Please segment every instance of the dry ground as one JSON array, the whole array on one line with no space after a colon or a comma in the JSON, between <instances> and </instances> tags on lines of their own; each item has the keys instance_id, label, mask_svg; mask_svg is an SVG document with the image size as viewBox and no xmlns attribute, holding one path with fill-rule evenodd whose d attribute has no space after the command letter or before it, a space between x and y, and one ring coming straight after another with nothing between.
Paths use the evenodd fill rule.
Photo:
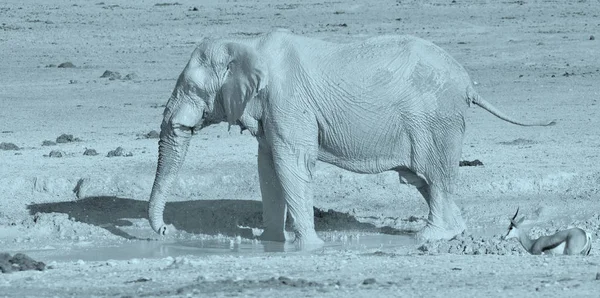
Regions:
<instances>
[{"instance_id":1,"label":"dry ground","mask_svg":"<svg viewBox=\"0 0 600 298\"><path fill-rule=\"evenodd\" d=\"M27 271L0 275L0 296L264 296L287 295L336 297L349 296L545 296L596 296L600 290L598 225L600 129L598 80L600 76L600 1L240 1L86 1L7 1L0 3L0 142L16 144L21 150L0 150L0 251L12 252L27 251L53 266L44 272ZM508 255L462 255L458 252L432 251L423 254L414 244L362 249L325 249L316 253L276 252L231 253L167 257L168 250L153 258L135 258L135 250L109 261L79 261L57 258L86 247L117 246L157 239L148 228L145 210L156 166L157 140L143 136L159 128L163 106L195 45L204 36L241 36L265 32L277 27L287 28L297 33L342 43L381 34L411 34L433 41L454 56L469 71L481 95L511 115L525 119L557 119L556 127L526 128L508 124L475 107L468 111L463 160L480 159L484 167L461 167L461 186L456 199L468 221L470 231L492 242L506 225L517 206L545 232L569 225L582 225L594 235L594 247L589 257L555 257L522 255L514 244L501 243ZM166 219L180 231L166 240L213 239L240 244L234 237L248 231L237 226L258 227L260 208L256 168L256 141L246 133L228 132L225 124L203 129L192 143L173 201L167 205ZM317 173L315 206L326 211L317 219L319 230L332 241L327 230L338 230L343 235L379 232L398 235L419 227L428 210L415 190L398 184L396 174L357 175L320 163ZM54 141L62 134L70 134L81 140L42 147L43 140ZM108 152L120 146L133 156L107 157ZM121 79L100 78L106 70L121 73ZM84 149L96 149L98 156L83 156ZM53 150L62 151L63 157L45 157ZM56 67L63 62L72 62L75 68Z\"/></svg>"}]
</instances>

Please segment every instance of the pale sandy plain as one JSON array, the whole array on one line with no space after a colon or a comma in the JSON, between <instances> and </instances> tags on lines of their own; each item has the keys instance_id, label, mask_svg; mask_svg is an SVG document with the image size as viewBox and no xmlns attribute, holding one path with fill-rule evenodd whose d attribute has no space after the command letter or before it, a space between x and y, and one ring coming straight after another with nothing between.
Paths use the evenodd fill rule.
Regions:
<instances>
[{"instance_id":1,"label":"pale sandy plain","mask_svg":"<svg viewBox=\"0 0 600 298\"><path fill-rule=\"evenodd\" d=\"M598 297L600 290L599 194L600 130L600 1L214 1L57 1L4 1L0 5L0 142L15 143L20 151L0 150L0 252L25 252L52 269L0 274L0 296L18 297L67 296L156 297L177 296L220 297L228 296L399 297L510 297ZM248 134L222 125L206 128L195 137L164 218L179 231L161 239L151 232L145 213L157 160L157 140L143 137L152 130L158 130L164 105L195 44L204 36L243 36L265 32L280 26L298 33L341 43L382 34L411 34L436 42L467 68L481 95L512 116L522 119L557 119L557 126L527 128L508 124L473 106L468 112L463 160L481 159L483 167L462 167L457 199L472 233L484 241L462 242L483 247L482 255L458 248L437 249L445 244L431 244L425 253L404 234L420 227L427 211L425 203L413 188L399 184L394 173L367 176L349 173L324 164L317 165L315 206L322 210L316 226L329 245L316 252L264 252L278 249L245 238L251 229L260 227L260 202L256 166L256 141ZM537 235L577 224L594 235L591 256L529 256L514 242L497 242L517 206L538 226ZM71 134L81 141L42 147L43 140L55 140L60 134ZM99 78L107 70L134 75L132 80ZM120 145L132 157L106 157L107 153ZM62 150L63 158L44 157L54 150ZM83 156L85 148L96 149L98 156ZM71 61L75 68L56 68L60 63Z\"/></svg>"}]
</instances>

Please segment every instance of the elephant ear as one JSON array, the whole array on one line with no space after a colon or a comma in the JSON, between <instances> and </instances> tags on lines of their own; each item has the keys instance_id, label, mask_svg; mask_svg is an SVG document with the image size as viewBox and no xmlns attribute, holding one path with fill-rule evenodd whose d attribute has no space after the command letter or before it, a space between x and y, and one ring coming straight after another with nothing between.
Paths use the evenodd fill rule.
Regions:
<instances>
[{"instance_id":1,"label":"elephant ear","mask_svg":"<svg viewBox=\"0 0 600 298\"><path fill-rule=\"evenodd\" d=\"M267 85L267 71L266 66L261 58L255 50L251 47L236 43L227 44L227 49L230 59L227 68L227 75L221 89L224 108L227 115L227 119L230 125L234 125L238 119L242 116L246 105L257 93Z\"/></svg>"}]
</instances>

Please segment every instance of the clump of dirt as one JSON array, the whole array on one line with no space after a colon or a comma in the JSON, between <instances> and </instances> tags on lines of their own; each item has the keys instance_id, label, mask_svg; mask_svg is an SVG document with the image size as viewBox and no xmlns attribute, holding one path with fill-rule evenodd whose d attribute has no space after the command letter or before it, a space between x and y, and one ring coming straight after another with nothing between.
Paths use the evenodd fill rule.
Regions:
<instances>
[{"instance_id":1,"label":"clump of dirt","mask_svg":"<svg viewBox=\"0 0 600 298\"><path fill-rule=\"evenodd\" d=\"M135 80L139 77L134 73L130 73L124 76L122 76L119 72L107 70L99 77L102 78L107 78L110 80L126 80L124 81L131 80Z\"/></svg>"},{"instance_id":2,"label":"clump of dirt","mask_svg":"<svg viewBox=\"0 0 600 298\"><path fill-rule=\"evenodd\" d=\"M155 130L152 130L143 136L146 138L149 139L155 139L159 138L159 132Z\"/></svg>"},{"instance_id":3,"label":"clump of dirt","mask_svg":"<svg viewBox=\"0 0 600 298\"><path fill-rule=\"evenodd\" d=\"M97 151L94 149L86 149L83 153L84 156L94 156L98 155Z\"/></svg>"},{"instance_id":4,"label":"clump of dirt","mask_svg":"<svg viewBox=\"0 0 600 298\"><path fill-rule=\"evenodd\" d=\"M20 148L16 145L13 143L2 142L1 144L0 142L0 150L7 150L5 151L14 150L12 151L20 150Z\"/></svg>"},{"instance_id":5,"label":"clump of dirt","mask_svg":"<svg viewBox=\"0 0 600 298\"><path fill-rule=\"evenodd\" d=\"M464 232L450 240L435 240L426 242L417 248L421 252L425 254L435 254L444 253L470 255L481 255L485 254L502 255L514 255L524 253L524 250L518 241L508 240L503 240L501 235L496 235L492 237L479 237L466 234Z\"/></svg>"},{"instance_id":6,"label":"clump of dirt","mask_svg":"<svg viewBox=\"0 0 600 298\"><path fill-rule=\"evenodd\" d=\"M79 216L76 211L60 210L60 212L54 210L52 204L32 206L28 209L33 216L28 216L19 223L26 231L21 239L16 241L25 241L29 235L41 235L34 238L34 241L49 241L46 239L75 240L80 241L89 240L92 238L110 239L117 240L123 239L119 236L117 236L104 227L98 227L101 225L92 225L78 221L73 216ZM63 212L76 212L72 216Z\"/></svg>"},{"instance_id":7,"label":"clump of dirt","mask_svg":"<svg viewBox=\"0 0 600 298\"><path fill-rule=\"evenodd\" d=\"M45 270L46 266L43 262L33 260L33 259L26 255L21 253L18 253L13 256L7 253L0 253L0 272L5 273L10 273L14 271L36 270L41 271Z\"/></svg>"},{"instance_id":8,"label":"clump of dirt","mask_svg":"<svg viewBox=\"0 0 600 298\"><path fill-rule=\"evenodd\" d=\"M178 295L193 295L197 293L202 293L206 295L217 291L222 292L222 291L234 293L252 289L259 289L281 287L306 288L312 288L325 289L330 287L333 288L338 288L343 284L338 280L331 280L323 282L311 281L299 278L300 279L295 279L283 276L260 280L243 279L237 280L230 279L210 281L201 276L198 279L197 283L179 288L174 292Z\"/></svg>"},{"instance_id":9,"label":"clump of dirt","mask_svg":"<svg viewBox=\"0 0 600 298\"><path fill-rule=\"evenodd\" d=\"M121 75L119 72L109 71L111 70L107 70L99 77L102 78L107 78L110 80L116 80L121 79Z\"/></svg>"},{"instance_id":10,"label":"clump of dirt","mask_svg":"<svg viewBox=\"0 0 600 298\"><path fill-rule=\"evenodd\" d=\"M67 155L66 154L66 153L60 150L52 150L47 156L47 157L56 158L61 158Z\"/></svg>"},{"instance_id":11,"label":"clump of dirt","mask_svg":"<svg viewBox=\"0 0 600 298\"><path fill-rule=\"evenodd\" d=\"M133 73L130 73L126 75L123 78L123 80L136 80L138 78L137 74Z\"/></svg>"},{"instance_id":12,"label":"clump of dirt","mask_svg":"<svg viewBox=\"0 0 600 298\"><path fill-rule=\"evenodd\" d=\"M177 6L181 5L181 4L177 2L172 2L174 3L157 3L153 6Z\"/></svg>"},{"instance_id":13,"label":"clump of dirt","mask_svg":"<svg viewBox=\"0 0 600 298\"><path fill-rule=\"evenodd\" d=\"M125 153L123 148L119 146L114 150L109 151L106 156L107 157L118 157L122 156L129 157L134 155L131 152Z\"/></svg>"},{"instance_id":14,"label":"clump of dirt","mask_svg":"<svg viewBox=\"0 0 600 298\"><path fill-rule=\"evenodd\" d=\"M537 144L537 142L532 140L520 138L510 141L506 141L498 142L498 144L505 145L510 145L514 146L521 145L530 145Z\"/></svg>"},{"instance_id":15,"label":"clump of dirt","mask_svg":"<svg viewBox=\"0 0 600 298\"><path fill-rule=\"evenodd\" d=\"M480 160L476 159L472 161L463 160L465 161L460 161L459 164L460 167L469 166L483 166L483 164Z\"/></svg>"},{"instance_id":16,"label":"clump of dirt","mask_svg":"<svg viewBox=\"0 0 600 298\"><path fill-rule=\"evenodd\" d=\"M71 62L64 62L60 64L56 67L59 68L75 68L76 66Z\"/></svg>"},{"instance_id":17,"label":"clump of dirt","mask_svg":"<svg viewBox=\"0 0 600 298\"><path fill-rule=\"evenodd\" d=\"M72 134L63 134L56 138L56 143L67 143L81 141L79 138L75 138Z\"/></svg>"},{"instance_id":18,"label":"clump of dirt","mask_svg":"<svg viewBox=\"0 0 600 298\"><path fill-rule=\"evenodd\" d=\"M56 142L48 140L44 140L42 143L42 146L53 146L57 144Z\"/></svg>"}]
</instances>

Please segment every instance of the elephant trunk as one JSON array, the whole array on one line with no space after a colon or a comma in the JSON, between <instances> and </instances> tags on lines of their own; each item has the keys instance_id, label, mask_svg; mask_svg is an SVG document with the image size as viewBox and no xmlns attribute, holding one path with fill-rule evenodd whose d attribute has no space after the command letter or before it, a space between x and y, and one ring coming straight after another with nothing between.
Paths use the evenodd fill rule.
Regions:
<instances>
[{"instance_id":1,"label":"elephant trunk","mask_svg":"<svg viewBox=\"0 0 600 298\"><path fill-rule=\"evenodd\" d=\"M167 196L173 184L184 161L192 135L191 128L195 126L202 118L202 111L198 111L198 109L183 105L179 107L178 111L167 116L163 122L160 135L158 161L155 179L150 197L148 214L150 224L153 230L159 234L164 235L167 233L167 227L164 222L163 218L163 214Z\"/></svg>"}]
</instances>

